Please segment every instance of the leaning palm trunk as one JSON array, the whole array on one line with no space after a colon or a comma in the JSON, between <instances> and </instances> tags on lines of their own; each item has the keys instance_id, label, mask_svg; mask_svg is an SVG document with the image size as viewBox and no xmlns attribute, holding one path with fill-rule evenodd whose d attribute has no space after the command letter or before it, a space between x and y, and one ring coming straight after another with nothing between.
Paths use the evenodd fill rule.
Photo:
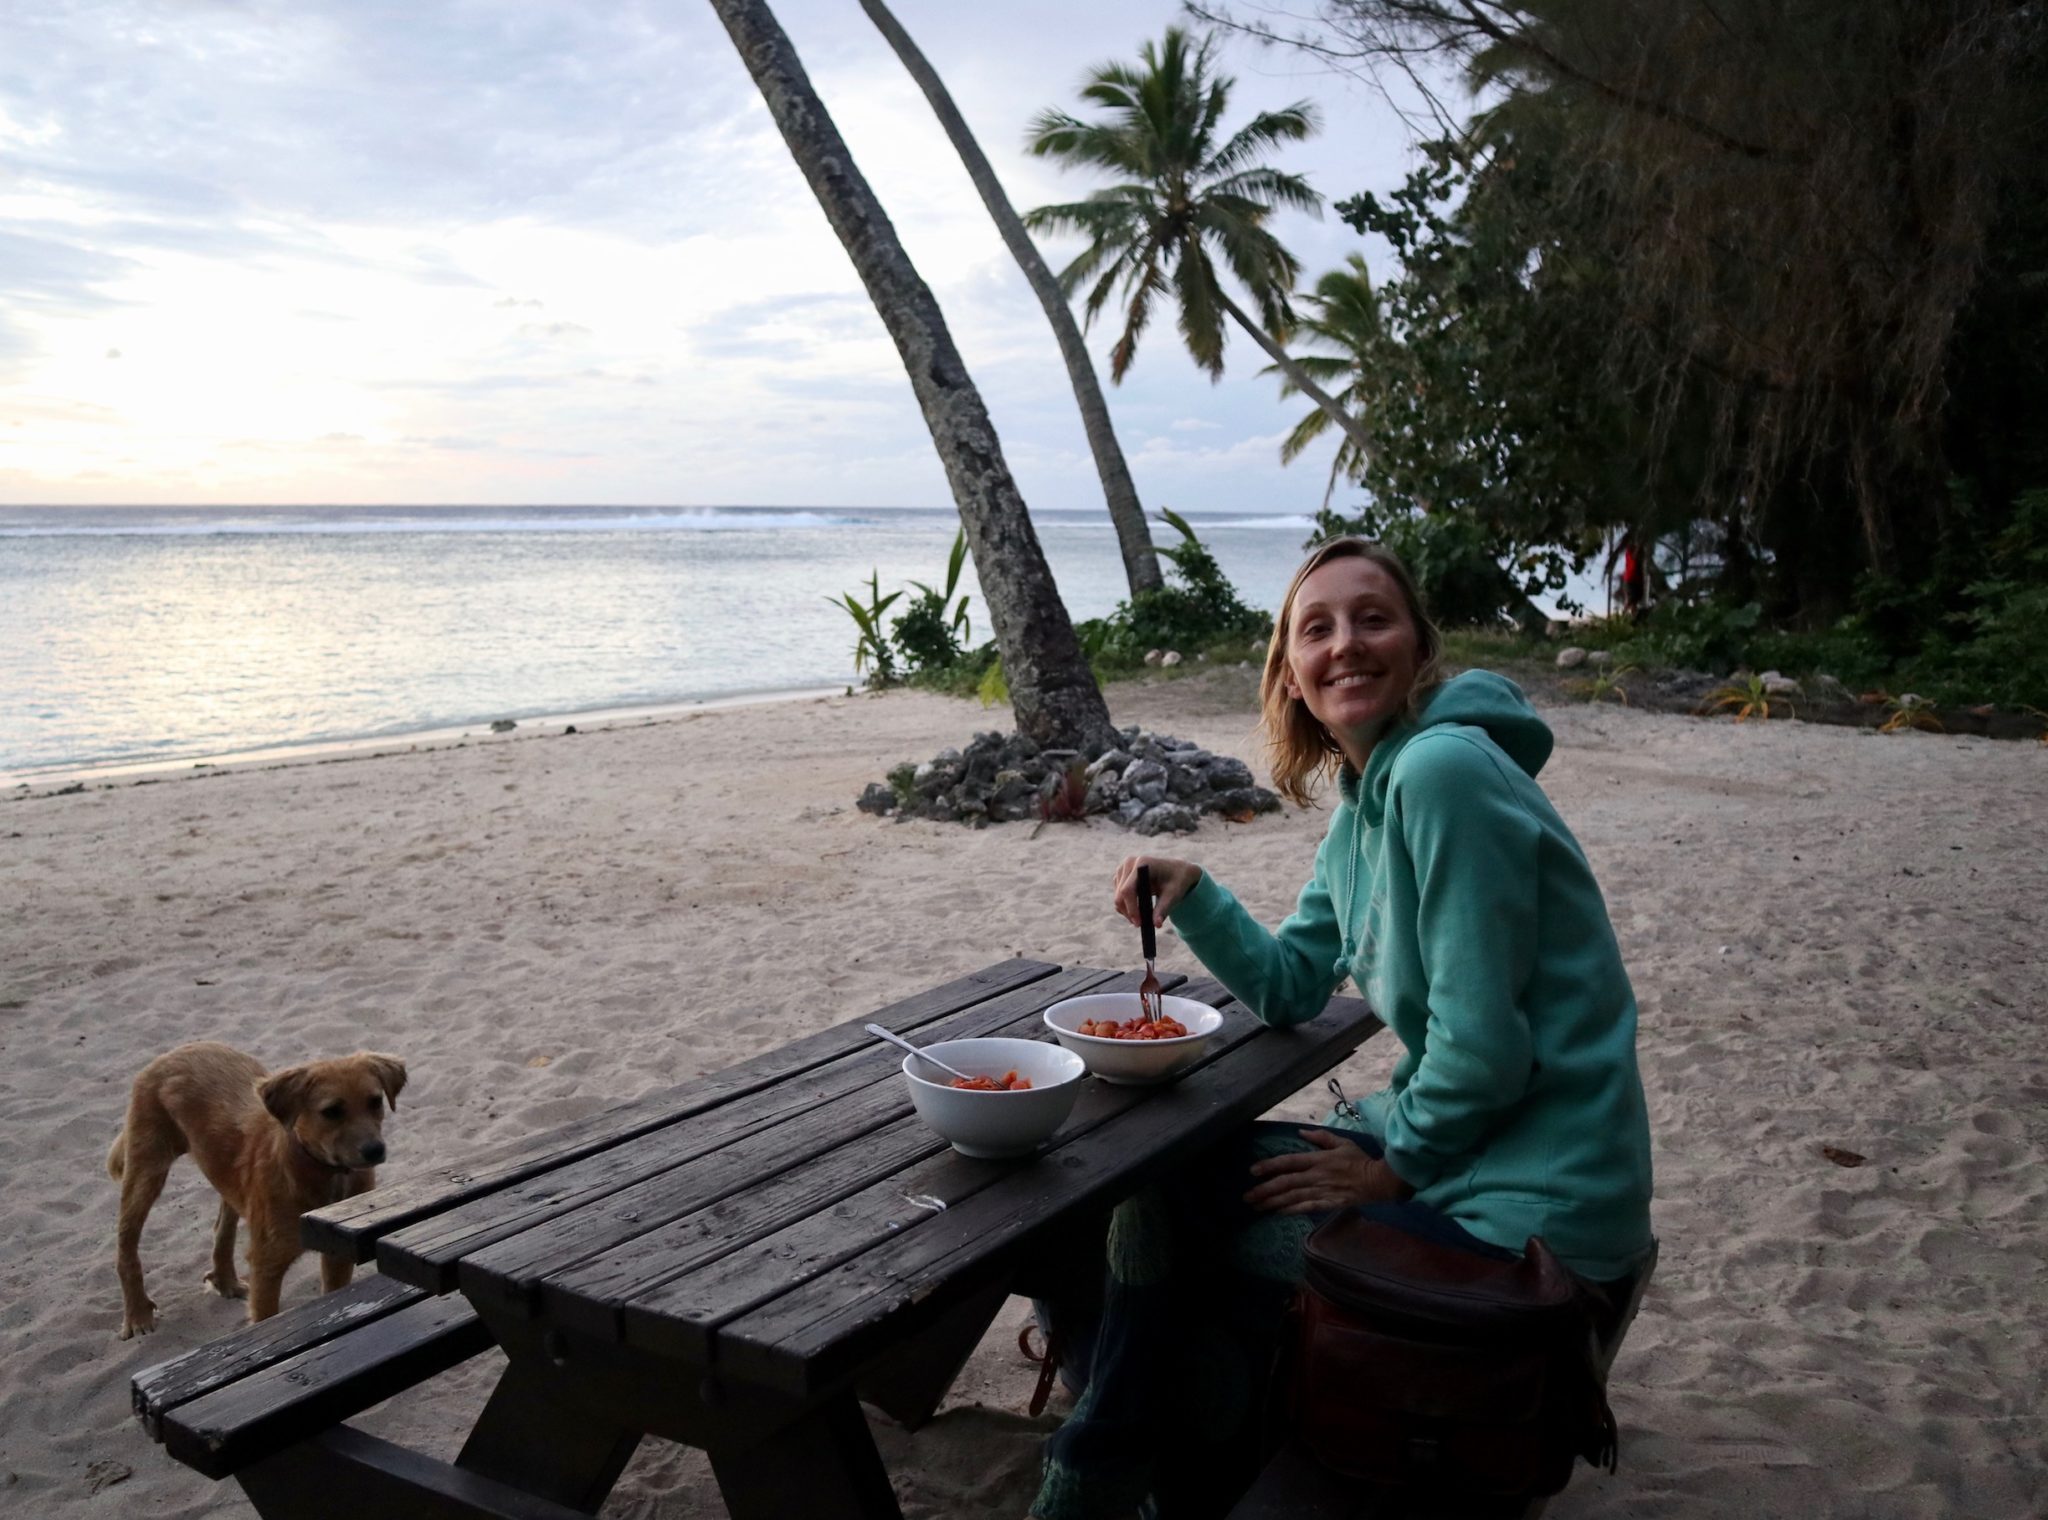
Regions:
<instances>
[{"instance_id":1,"label":"leaning palm trunk","mask_svg":"<svg viewBox=\"0 0 2048 1520\"><path fill-rule=\"evenodd\" d=\"M1057 281L1025 229L986 158L936 72L881 0L861 0L862 6L926 96L1012 255L1017 261L1050 322L1063 355L1125 563L1129 588L1133 594L1162 589L1164 580L1141 505L1114 431L1106 404L1084 342Z\"/></svg>"},{"instance_id":2,"label":"leaning palm trunk","mask_svg":"<svg viewBox=\"0 0 2048 1520\"><path fill-rule=\"evenodd\" d=\"M1108 710L1061 602L1020 493L1004 461L996 433L933 298L806 76L794 49L764 0L711 0L814 194L853 263L901 357L950 483L978 571L1020 731L1042 745L1086 746L1106 742L1112 731Z\"/></svg>"},{"instance_id":3,"label":"leaning palm trunk","mask_svg":"<svg viewBox=\"0 0 2048 1520\"><path fill-rule=\"evenodd\" d=\"M1225 311L1243 327L1283 372L1298 391L1316 404L1346 435L1358 450L1361 462L1371 454L1372 448L1369 436L1361 420L1352 415L1315 383L1294 357L1218 287L1215 297Z\"/></svg>"}]
</instances>

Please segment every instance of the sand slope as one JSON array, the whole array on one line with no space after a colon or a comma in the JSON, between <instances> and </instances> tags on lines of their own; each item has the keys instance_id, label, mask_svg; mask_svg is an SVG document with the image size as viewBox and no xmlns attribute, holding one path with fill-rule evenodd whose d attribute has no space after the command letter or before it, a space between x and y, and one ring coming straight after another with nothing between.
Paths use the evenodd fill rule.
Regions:
<instances>
[{"instance_id":1,"label":"sand slope","mask_svg":"<svg viewBox=\"0 0 2048 1520\"><path fill-rule=\"evenodd\" d=\"M975 704L898 694L756 707L568 737L522 734L453 748L30 798L0 805L0 1240L0 1504L40 1517L248 1515L245 1501L164 1458L128 1416L128 1374L233 1327L239 1309L200 1291L212 1197L189 1168L175 1172L143 1245L160 1331L123 1345L111 1255L114 1192L101 1167L133 1073L150 1055L190 1038L227 1039L274 1065L369 1045L409 1059L389 1175L576 1117L1011 954L1123 966L1136 952L1106 908L1108 871L1133 842L1108 826L986 829L876 823L849 802L889 766L995 725ZM2048 1068L2041 1031L2048 1004L2048 748L1771 723L1760 728L1573 706L1549 711L1561 743L1544 781L1599 870L1642 1002L1643 1062L1656 1132L1663 1267L1617 1372L1622 1474L1582 1477L1549 1511L1558 1517L2024 1517L2048 1513ZM933 1427L882 1439L910 1515L1018 1515L1031 1489L1040 1429L1020 1413L1031 1381L1011 1349L1014 1303ZM1281 916L1308 869L1321 814L1204 830L1187 848L1264 915ZM1242 677L1116 690L1119 715L1254 759ZM701 1456L646 1447L604 1513L687 1517L722 1513ZM369 1426L450 1455L488 1386L484 1362L372 1414ZM1368 1088L1388 1063L1384 1049L1361 1056L1346 1083ZM287 1281L287 1304L314 1291L308 1262ZM1855 1170L1825 1160L1822 1143L1865 1154Z\"/></svg>"}]
</instances>

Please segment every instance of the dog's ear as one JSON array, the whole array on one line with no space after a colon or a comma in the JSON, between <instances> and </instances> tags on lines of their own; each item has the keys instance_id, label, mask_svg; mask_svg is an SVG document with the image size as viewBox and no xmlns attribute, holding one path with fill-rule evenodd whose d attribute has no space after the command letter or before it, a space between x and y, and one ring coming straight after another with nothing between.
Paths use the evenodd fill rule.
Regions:
<instances>
[{"instance_id":1,"label":"dog's ear","mask_svg":"<svg viewBox=\"0 0 2048 1520\"><path fill-rule=\"evenodd\" d=\"M363 1052L358 1055L383 1088L389 1107L395 1111L397 1097L407 1082L407 1070L403 1060L388 1055L371 1052Z\"/></svg>"},{"instance_id":2,"label":"dog's ear","mask_svg":"<svg viewBox=\"0 0 2048 1520\"><path fill-rule=\"evenodd\" d=\"M256 1090L264 1106L279 1123L289 1127L307 1099L310 1085L310 1071L301 1065L273 1073L260 1080Z\"/></svg>"}]
</instances>

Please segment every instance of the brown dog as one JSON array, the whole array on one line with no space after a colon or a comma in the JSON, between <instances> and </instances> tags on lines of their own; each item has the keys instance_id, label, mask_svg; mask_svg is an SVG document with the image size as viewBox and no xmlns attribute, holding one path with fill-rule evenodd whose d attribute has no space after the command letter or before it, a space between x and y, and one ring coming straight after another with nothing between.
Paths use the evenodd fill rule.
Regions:
<instances>
[{"instance_id":1,"label":"brown dog","mask_svg":"<svg viewBox=\"0 0 2048 1520\"><path fill-rule=\"evenodd\" d=\"M406 1065L395 1057L367 1052L295 1066L270 1075L252 1058L222 1043L187 1044L153 1060L135 1080L124 1125L108 1156L108 1173L121 1184L116 1263L125 1303L121 1339L153 1330L155 1305L146 1294L138 1247L143 1225L177 1156L189 1152L221 1198L207 1285L226 1298L246 1295L233 1261L237 1219L248 1224L248 1319L259 1322L277 1312L281 1278L303 1251L298 1232L300 1214L372 1188L375 1165L385 1160L382 1121L406 1082ZM322 1292L331 1291L351 1281L353 1261L330 1253L321 1257Z\"/></svg>"}]
</instances>

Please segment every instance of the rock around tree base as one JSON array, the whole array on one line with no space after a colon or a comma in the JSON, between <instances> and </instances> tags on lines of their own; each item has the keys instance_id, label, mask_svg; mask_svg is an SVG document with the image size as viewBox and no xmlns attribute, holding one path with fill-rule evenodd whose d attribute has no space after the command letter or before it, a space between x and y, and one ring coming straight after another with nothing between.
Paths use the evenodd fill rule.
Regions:
<instances>
[{"instance_id":1,"label":"rock around tree base","mask_svg":"<svg viewBox=\"0 0 2048 1520\"><path fill-rule=\"evenodd\" d=\"M1280 808L1279 797L1256 784L1248 766L1233 757L1215 755L1184 739L1147 733L1134 726L1120 731L1116 746L1094 753L1041 748L1024 735L978 734L964 750L947 749L921 764L907 762L891 772L887 783L870 783L856 806L872 814L982 825L993 822L1103 817L1141 834L1193 831L1205 815L1241 822Z\"/></svg>"}]
</instances>

